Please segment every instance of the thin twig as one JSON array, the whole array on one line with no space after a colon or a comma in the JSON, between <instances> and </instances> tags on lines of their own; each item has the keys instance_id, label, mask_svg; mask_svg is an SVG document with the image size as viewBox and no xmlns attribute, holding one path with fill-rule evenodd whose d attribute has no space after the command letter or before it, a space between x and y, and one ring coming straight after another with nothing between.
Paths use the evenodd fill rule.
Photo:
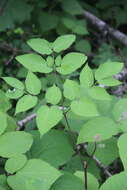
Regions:
<instances>
[{"instance_id":1,"label":"thin twig","mask_svg":"<svg viewBox=\"0 0 127 190\"><path fill-rule=\"evenodd\" d=\"M89 160L87 162L88 166L90 161L91 160L95 153L97 149L97 145L95 141L95 146L93 151L91 155L89 155ZM87 152L87 154L88 154L88 153Z\"/></svg>"},{"instance_id":2,"label":"thin twig","mask_svg":"<svg viewBox=\"0 0 127 190\"><path fill-rule=\"evenodd\" d=\"M87 162L84 162L83 158L82 160L82 156L80 151L80 147L79 145L79 149L77 145L76 150L78 155L80 159L82 165L84 169L84 190L88 190L87 185L88 187L87 182ZM75 142L73 137L71 133L71 128L68 121L66 114L63 112L64 117L67 125L69 134L73 144L73 148L75 149Z\"/></svg>"},{"instance_id":3,"label":"thin twig","mask_svg":"<svg viewBox=\"0 0 127 190\"><path fill-rule=\"evenodd\" d=\"M21 130L24 125L35 118L36 116L36 114L34 113L21 120L17 122L17 123L19 127L17 129L18 131Z\"/></svg>"},{"instance_id":4,"label":"thin twig","mask_svg":"<svg viewBox=\"0 0 127 190\"><path fill-rule=\"evenodd\" d=\"M66 114L66 112L65 114L63 110L63 115L67 126L68 128L68 132L72 141L74 150L75 150L75 140L72 134L71 128L68 121Z\"/></svg>"},{"instance_id":5,"label":"thin twig","mask_svg":"<svg viewBox=\"0 0 127 190\"><path fill-rule=\"evenodd\" d=\"M85 190L88 190L88 186L87 179L88 181L87 176L87 171L88 165L87 161L84 161L84 174L85 182L84 186Z\"/></svg>"},{"instance_id":6,"label":"thin twig","mask_svg":"<svg viewBox=\"0 0 127 190\"><path fill-rule=\"evenodd\" d=\"M11 52L16 54L25 53L31 53L34 51L24 51L20 49L16 48L9 44L5 42L1 41L0 42L0 49L7 52Z\"/></svg>"},{"instance_id":7,"label":"thin twig","mask_svg":"<svg viewBox=\"0 0 127 190\"><path fill-rule=\"evenodd\" d=\"M86 145L83 145L83 149L84 149L88 156L91 157L92 160L94 160L99 168L103 170L105 174L109 177L113 176L112 175L108 170L103 164L102 162L101 164L101 161L93 155L92 158L91 156L87 151Z\"/></svg>"}]
</instances>

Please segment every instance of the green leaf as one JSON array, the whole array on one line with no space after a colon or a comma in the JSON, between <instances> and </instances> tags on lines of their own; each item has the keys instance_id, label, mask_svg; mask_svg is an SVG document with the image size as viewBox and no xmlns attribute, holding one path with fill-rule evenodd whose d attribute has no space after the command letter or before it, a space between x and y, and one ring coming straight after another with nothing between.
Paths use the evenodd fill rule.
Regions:
<instances>
[{"instance_id":1,"label":"green leaf","mask_svg":"<svg viewBox=\"0 0 127 190\"><path fill-rule=\"evenodd\" d=\"M27 163L17 174L13 176L9 176L7 180L10 187L15 190L40 190L44 189L45 190L49 190L51 186L61 175L61 173L56 169L51 166L47 163L41 160L37 159L32 159L27 162Z\"/></svg>"},{"instance_id":2,"label":"green leaf","mask_svg":"<svg viewBox=\"0 0 127 190\"><path fill-rule=\"evenodd\" d=\"M6 93L6 96L10 99L17 99L21 97L24 93L24 91L19 89L15 89L15 88L12 90L8 89Z\"/></svg>"},{"instance_id":3,"label":"green leaf","mask_svg":"<svg viewBox=\"0 0 127 190\"><path fill-rule=\"evenodd\" d=\"M47 106L44 106L40 107L37 113L37 119L36 117L37 126L39 130L39 131L41 134L42 135L46 133L53 127L58 124L58 123L62 118L63 117L62 112L59 108L58 106L53 106L49 107Z\"/></svg>"},{"instance_id":4,"label":"green leaf","mask_svg":"<svg viewBox=\"0 0 127 190\"><path fill-rule=\"evenodd\" d=\"M117 126L117 124L111 119L107 117L97 117L95 118L94 118L90 120L86 123L83 126L80 131L77 142L78 144L86 142L93 142L105 140L109 138L118 133Z\"/></svg>"},{"instance_id":5,"label":"green leaf","mask_svg":"<svg viewBox=\"0 0 127 190\"><path fill-rule=\"evenodd\" d=\"M76 115L89 117L98 116L99 114L99 113L96 106L93 101L89 99L86 97L83 98L83 99L75 101L72 101L71 106L71 108L72 112L76 114Z\"/></svg>"},{"instance_id":6,"label":"green leaf","mask_svg":"<svg viewBox=\"0 0 127 190\"><path fill-rule=\"evenodd\" d=\"M119 62L114 62L110 60L109 60L103 64L101 64L97 70L96 69L95 76L96 80L100 80L105 78L110 77L118 73L122 70L123 66L123 63Z\"/></svg>"},{"instance_id":7,"label":"green leaf","mask_svg":"<svg viewBox=\"0 0 127 190\"><path fill-rule=\"evenodd\" d=\"M88 65L87 63L80 73L80 83L83 87L84 86L88 88L91 87L94 83L94 78L92 70Z\"/></svg>"},{"instance_id":8,"label":"green leaf","mask_svg":"<svg viewBox=\"0 0 127 190\"><path fill-rule=\"evenodd\" d=\"M38 95L40 93L41 87L41 82L35 74L30 71L29 70L25 81L26 88L29 93L33 95Z\"/></svg>"},{"instance_id":9,"label":"green leaf","mask_svg":"<svg viewBox=\"0 0 127 190\"><path fill-rule=\"evenodd\" d=\"M7 132L14 131L18 128L17 124L16 123L15 118L11 117L12 116L7 115L7 127L5 131Z\"/></svg>"},{"instance_id":10,"label":"green leaf","mask_svg":"<svg viewBox=\"0 0 127 190\"><path fill-rule=\"evenodd\" d=\"M0 111L0 135L4 132L7 127L7 115L4 113Z\"/></svg>"},{"instance_id":11,"label":"green leaf","mask_svg":"<svg viewBox=\"0 0 127 190\"><path fill-rule=\"evenodd\" d=\"M22 168L26 163L27 161L27 157L25 155L21 154L17 155L15 155L15 156L8 159L5 164L5 169L7 173L8 171L8 173L12 174L16 172Z\"/></svg>"},{"instance_id":12,"label":"green leaf","mask_svg":"<svg viewBox=\"0 0 127 190\"><path fill-rule=\"evenodd\" d=\"M127 118L127 99L125 98L118 100L114 106L112 110L113 115L116 121L118 122L118 121L122 122L122 120L126 120Z\"/></svg>"},{"instance_id":13,"label":"green leaf","mask_svg":"<svg viewBox=\"0 0 127 190\"><path fill-rule=\"evenodd\" d=\"M17 89L23 90L24 88L24 86L22 82L15 78L11 77L2 77L3 80L12 87L13 87Z\"/></svg>"},{"instance_id":14,"label":"green leaf","mask_svg":"<svg viewBox=\"0 0 127 190\"><path fill-rule=\"evenodd\" d=\"M4 190L8 190L7 185L7 177L3 174L4 175L0 175L0 187L1 189L0 190ZM2 189L2 188L3 188L4 189Z\"/></svg>"},{"instance_id":15,"label":"green leaf","mask_svg":"<svg viewBox=\"0 0 127 190\"><path fill-rule=\"evenodd\" d=\"M23 97L19 99L16 105L16 109L15 114L22 112L24 112L32 108L36 105L38 100L36 96L28 95L24 95Z\"/></svg>"},{"instance_id":16,"label":"green leaf","mask_svg":"<svg viewBox=\"0 0 127 190\"><path fill-rule=\"evenodd\" d=\"M61 99L62 95L60 89L55 85L53 85L53 86L47 89L45 97L46 97L46 101L49 103L54 104L54 105L59 103Z\"/></svg>"},{"instance_id":17,"label":"green leaf","mask_svg":"<svg viewBox=\"0 0 127 190\"><path fill-rule=\"evenodd\" d=\"M87 172L87 181L88 189L93 190L98 190L99 186L98 180L91 174ZM84 172L78 171L77 171L73 174L78 177L82 180L83 184L84 182Z\"/></svg>"},{"instance_id":18,"label":"green leaf","mask_svg":"<svg viewBox=\"0 0 127 190\"><path fill-rule=\"evenodd\" d=\"M75 49L76 51L84 53L88 55L89 53L90 55L91 49L91 45L89 41L88 40L80 39L82 40L78 40L75 45Z\"/></svg>"},{"instance_id":19,"label":"green leaf","mask_svg":"<svg viewBox=\"0 0 127 190\"><path fill-rule=\"evenodd\" d=\"M4 112L5 112L11 108L11 105L8 99L5 94L1 89L0 92L0 110Z\"/></svg>"},{"instance_id":20,"label":"green leaf","mask_svg":"<svg viewBox=\"0 0 127 190\"><path fill-rule=\"evenodd\" d=\"M58 55L55 60L55 64L56 66L60 66L62 62L62 60L61 55Z\"/></svg>"},{"instance_id":21,"label":"green leaf","mask_svg":"<svg viewBox=\"0 0 127 190\"><path fill-rule=\"evenodd\" d=\"M47 31L49 31L56 28L58 24L59 20L59 17L57 15L56 16L54 12L53 14L51 13L42 11L39 15L39 23L41 31L47 33Z\"/></svg>"},{"instance_id":22,"label":"green leaf","mask_svg":"<svg viewBox=\"0 0 127 190\"><path fill-rule=\"evenodd\" d=\"M65 27L72 31L74 33L75 33L79 35L87 35L88 33L88 32L85 20L83 19L84 20L79 20L74 17L71 17L67 16L69 17L64 17L62 20L63 23Z\"/></svg>"},{"instance_id":23,"label":"green leaf","mask_svg":"<svg viewBox=\"0 0 127 190\"><path fill-rule=\"evenodd\" d=\"M70 14L75 15L79 15L83 13L83 11L82 7L78 1L76 0L71 0L67 1L69 0L66 0L62 1L62 6L63 10L69 13Z\"/></svg>"},{"instance_id":24,"label":"green leaf","mask_svg":"<svg viewBox=\"0 0 127 190\"><path fill-rule=\"evenodd\" d=\"M112 77L108 77L108 78L98 80L99 84L105 85L108 86L116 86L122 84L122 82L118 81L118 80Z\"/></svg>"},{"instance_id":25,"label":"green leaf","mask_svg":"<svg viewBox=\"0 0 127 190\"><path fill-rule=\"evenodd\" d=\"M127 189L127 185L126 181L127 177L127 172L122 172L118 174L116 174L113 176L109 178L105 181L105 184L104 182L100 188L100 190L125 190Z\"/></svg>"},{"instance_id":26,"label":"green leaf","mask_svg":"<svg viewBox=\"0 0 127 190\"><path fill-rule=\"evenodd\" d=\"M6 188L2 186L0 186L0 190L6 190Z\"/></svg>"},{"instance_id":27,"label":"green leaf","mask_svg":"<svg viewBox=\"0 0 127 190\"><path fill-rule=\"evenodd\" d=\"M127 133L126 133L122 135L121 135L118 140L118 145L120 157L121 159L125 170L127 170L127 150L126 146L127 138Z\"/></svg>"},{"instance_id":28,"label":"green leaf","mask_svg":"<svg viewBox=\"0 0 127 190\"><path fill-rule=\"evenodd\" d=\"M51 190L68 190L66 189L73 190L84 190L84 185L82 181L79 177L76 176L66 172L66 173L59 178L52 186Z\"/></svg>"},{"instance_id":29,"label":"green leaf","mask_svg":"<svg viewBox=\"0 0 127 190\"><path fill-rule=\"evenodd\" d=\"M45 60L39 55L35 54L31 54L33 53L29 54L26 54L19 56L16 57L16 60L20 63L26 68L32 72L48 73L50 73L52 70L52 68L48 67Z\"/></svg>"},{"instance_id":30,"label":"green leaf","mask_svg":"<svg viewBox=\"0 0 127 190\"><path fill-rule=\"evenodd\" d=\"M52 52L51 45L47 40L39 38L34 38L36 39L31 39L27 41L27 44L34 50L39 53L43 55L43 54L50 55Z\"/></svg>"},{"instance_id":31,"label":"green leaf","mask_svg":"<svg viewBox=\"0 0 127 190\"><path fill-rule=\"evenodd\" d=\"M64 92L63 92L65 97L71 100L73 100L79 97L80 93L80 88L77 82L76 82L72 80L66 79L65 83L64 84Z\"/></svg>"},{"instance_id":32,"label":"green leaf","mask_svg":"<svg viewBox=\"0 0 127 190\"><path fill-rule=\"evenodd\" d=\"M65 164L64 171L70 172L68 173L73 173L78 170L81 171L83 170L83 167L80 159L78 155L75 156L74 155L66 165Z\"/></svg>"},{"instance_id":33,"label":"green leaf","mask_svg":"<svg viewBox=\"0 0 127 190\"><path fill-rule=\"evenodd\" d=\"M88 91L89 96L93 98L93 99L102 100L111 100L111 96L109 95L105 89L97 86L93 86L95 87L90 88Z\"/></svg>"},{"instance_id":34,"label":"green leaf","mask_svg":"<svg viewBox=\"0 0 127 190\"><path fill-rule=\"evenodd\" d=\"M62 60L61 67L57 67L56 71L57 70L60 74L66 75L69 74L73 72L79 68L84 64L87 59L87 58L84 54L72 52L73 53L69 53L64 56Z\"/></svg>"},{"instance_id":35,"label":"green leaf","mask_svg":"<svg viewBox=\"0 0 127 190\"><path fill-rule=\"evenodd\" d=\"M33 158L38 158L43 160L49 163L53 166L58 168L60 166L64 164L69 161L73 154L74 154L73 147L70 141L70 138L67 133L63 132L64 131L56 130L52 129L52 130L45 134L44 136L40 137L40 135L38 131L32 131L31 134L33 135L34 141L34 142L30 150L30 157ZM58 155L60 156L55 156ZM54 158L56 159L53 159Z\"/></svg>"},{"instance_id":36,"label":"green leaf","mask_svg":"<svg viewBox=\"0 0 127 190\"><path fill-rule=\"evenodd\" d=\"M32 136L28 133L21 131L17 131L13 132L8 132L1 136L0 137L0 156L2 157L9 158L15 156L16 154L20 154L24 153L29 150L33 142Z\"/></svg>"},{"instance_id":37,"label":"green leaf","mask_svg":"<svg viewBox=\"0 0 127 190\"><path fill-rule=\"evenodd\" d=\"M53 67L54 62L54 58L52 56L48 56L46 60L47 62L48 67Z\"/></svg>"},{"instance_id":38,"label":"green leaf","mask_svg":"<svg viewBox=\"0 0 127 190\"><path fill-rule=\"evenodd\" d=\"M65 50L70 47L75 40L76 40L76 36L72 34L67 34L69 35L63 35L59 37L54 41L52 47L53 45L53 50L58 53L64 50Z\"/></svg>"},{"instance_id":39,"label":"green leaf","mask_svg":"<svg viewBox=\"0 0 127 190\"><path fill-rule=\"evenodd\" d=\"M106 166L110 165L115 160L119 157L119 154L117 144L117 139L114 137L111 138L100 142L98 142L96 143L96 147L97 147L95 152L94 155L97 159L98 157L98 160ZM87 149L89 154L92 154L95 148L95 144L93 143L89 143ZM111 155L109 156L104 156L106 155Z\"/></svg>"},{"instance_id":40,"label":"green leaf","mask_svg":"<svg viewBox=\"0 0 127 190\"><path fill-rule=\"evenodd\" d=\"M0 32L5 30L8 29L12 29L18 25L15 26L15 23L20 25L25 21L29 20L30 16L31 16L31 12L33 8L30 4L27 3L29 2L27 2L23 0L24 1L16 0L18 1L13 0L9 0L4 8L4 12L5 13L1 14L0 19ZM1 5L2 7L3 5L3 1ZM13 32L14 34L14 31Z\"/></svg>"}]
</instances>

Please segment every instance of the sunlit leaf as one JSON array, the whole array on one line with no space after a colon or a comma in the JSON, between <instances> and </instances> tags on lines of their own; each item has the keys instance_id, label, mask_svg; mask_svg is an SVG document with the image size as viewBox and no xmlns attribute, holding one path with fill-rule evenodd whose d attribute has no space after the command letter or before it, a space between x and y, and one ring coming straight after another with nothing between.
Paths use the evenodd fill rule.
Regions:
<instances>
[{"instance_id":1,"label":"sunlit leaf","mask_svg":"<svg viewBox=\"0 0 127 190\"><path fill-rule=\"evenodd\" d=\"M54 104L58 104L60 101L62 96L61 91L56 85L53 85L53 86L47 89L45 97L47 102L56 105Z\"/></svg>"},{"instance_id":2,"label":"sunlit leaf","mask_svg":"<svg viewBox=\"0 0 127 190\"><path fill-rule=\"evenodd\" d=\"M59 37L54 41L52 47L53 45L53 50L58 53L61 51L66 50L64 49L70 48L68 47L72 45L71 44L75 41L76 37L75 35L69 34L68 35L64 35Z\"/></svg>"},{"instance_id":3,"label":"sunlit leaf","mask_svg":"<svg viewBox=\"0 0 127 190\"><path fill-rule=\"evenodd\" d=\"M22 168L25 164L27 161L27 157L26 156L22 154L19 154L17 155L13 157L12 157L6 161L5 165L5 169L8 173L12 174L16 172Z\"/></svg>"},{"instance_id":4,"label":"sunlit leaf","mask_svg":"<svg viewBox=\"0 0 127 190\"><path fill-rule=\"evenodd\" d=\"M51 46L49 42L47 40L39 38L34 38L36 39L31 39L27 41L28 45L34 50L39 53L43 55L43 54L50 55L52 52Z\"/></svg>"},{"instance_id":5,"label":"sunlit leaf","mask_svg":"<svg viewBox=\"0 0 127 190\"><path fill-rule=\"evenodd\" d=\"M77 142L78 144L86 142L93 142L105 140L112 137L112 135L114 135L118 133L117 124L111 119L107 117L98 117L94 118L90 120L86 123L83 126L80 131Z\"/></svg>"},{"instance_id":6,"label":"sunlit leaf","mask_svg":"<svg viewBox=\"0 0 127 190\"><path fill-rule=\"evenodd\" d=\"M16 175L10 176L9 176L7 180L9 185L12 189L19 190L40 190L44 189L45 190L49 190L51 186L61 175L60 171L57 170L47 163L41 160L37 159L32 159L27 162L27 163Z\"/></svg>"},{"instance_id":7,"label":"sunlit leaf","mask_svg":"<svg viewBox=\"0 0 127 190\"><path fill-rule=\"evenodd\" d=\"M5 157L9 158L15 156L15 155L24 153L29 150L33 142L33 140L32 136L28 133L21 131L17 131L13 132L8 132L1 136L0 137L0 147L1 147L0 151L0 155L1 157Z\"/></svg>"},{"instance_id":8,"label":"sunlit leaf","mask_svg":"<svg viewBox=\"0 0 127 190\"><path fill-rule=\"evenodd\" d=\"M22 90L24 89L24 86L22 82L15 78L11 77L2 77L3 80L12 87Z\"/></svg>"},{"instance_id":9,"label":"sunlit leaf","mask_svg":"<svg viewBox=\"0 0 127 190\"><path fill-rule=\"evenodd\" d=\"M63 115L61 110L60 110L58 106L50 106L52 107L45 106L41 106L38 111L37 113L37 117L36 120L39 131L42 134L40 135L44 135L47 132L53 127L58 124L58 122L62 119Z\"/></svg>"},{"instance_id":10,"label":"sunlit leaf","mask_svg":"<svg viewBox=\"0 0 127 190\"><path fill-rule=\"evenodd\" d=\"M19 99L16 105L16 109L15 114L22 112L24 112L32 108L36 105L38 100L36 96L28 95L24 95L23 97Z\"/></svg>"},{"instance_id":11,"label":"sunlit leaf","mask_svg":"<svg viewBox=\"0 0 127 190\"><path fill-rule=\"evenodd\" d=\"M89 64L85 65L85 66L80 73L80 84L83 86L87 87L91 87L94 83L94 78L92 69L87 65Z\"/></svg>"},{"instance_id":12,"label":"sunlit leaf","mask_svg":"<svg viewBox=\"0 0 127 190\"><path fill-rule=\"evenodd\" d=\"M85 96L82 100L78 100L72 101L71 106L72 113L73 112L76 114L80 116L84 116L89 117L98 116L99 114L99 113L96 106L94 102L86 97Z\"/></svg>"},{"instance_id":13,"label":"sunlit leaf","mask_svg":"<svg viewBox=\"0 0 127 190\"><path fill-rule=\"evenodd\" d=\"M31 94L36 95L40 93L41 87L41 82L37 76L33 73L29 71L26 78L25 83L27 91Z\"/></svg>"},{"instance_id":14,"label":"sunlit leaf","mask_svg":"<svg viewBox=\"0 0 127 190\"><path fill-rule=\"evenodd\" d=\"M76 53L72 52L74 53L69 53L64 56L61 63L61 67L57 67L56 71L57 70L60 74L66 75L69 74L73 72L79 68L84 64L87 59L88 58L84 55L80 53Z\"/></svg>"},{"instance_id":15,"label":"sunlit leaf","mask_svg":"<svg viewBox=\"0 0 127 190\"><path fill-rule=\"evenodd\" d=\"M16 60L20 63L26 68L32 72L46 73L50 73L52 70L52 68L48 67L45 60L40 55L34 54L30 53L32 54L27 54L21 55L16 57Z\"/></svg>"}]
</instances>

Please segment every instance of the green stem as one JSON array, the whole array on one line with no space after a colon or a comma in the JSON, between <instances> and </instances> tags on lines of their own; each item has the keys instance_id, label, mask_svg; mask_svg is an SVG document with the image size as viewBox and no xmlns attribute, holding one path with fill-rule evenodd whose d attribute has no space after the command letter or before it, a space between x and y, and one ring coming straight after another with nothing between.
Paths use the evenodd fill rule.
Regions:
<instances>
[{"instance_id":1,"label":"green stem","mask_svg":"<svg viewBox=\"0 0 127 190\"><path fill-rule=\"evenodd\" d=\"M85 181L84 188L86 190L88 190L88 185L87 180L88 182L87 176L87 172L88 164L85 160L84 165L84 177Z\"/></svg>"}]
</instances>

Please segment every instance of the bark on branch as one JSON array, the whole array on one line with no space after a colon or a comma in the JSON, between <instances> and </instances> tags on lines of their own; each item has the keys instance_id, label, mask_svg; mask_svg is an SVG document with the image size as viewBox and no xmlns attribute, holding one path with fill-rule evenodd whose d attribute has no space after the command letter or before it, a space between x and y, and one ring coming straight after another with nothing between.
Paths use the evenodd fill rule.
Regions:
<instances>
[{"instance_id":1,"label":"bark on branch","mask_svg":"<svg viewBox=\"0 0 127 190\"><path fill-rule=\"evenodd\" d=\"M108 24L103 21L97 17L95 16L91 13L87 11L84 11L83 15L85 16L86 20L87 20L93 25L100 31L103 32L107 32L110 36L119 41L126 46L127 46L127 35L126 35L118 30L116 30L108 25Z\"/></svg>"}]
</instances>

